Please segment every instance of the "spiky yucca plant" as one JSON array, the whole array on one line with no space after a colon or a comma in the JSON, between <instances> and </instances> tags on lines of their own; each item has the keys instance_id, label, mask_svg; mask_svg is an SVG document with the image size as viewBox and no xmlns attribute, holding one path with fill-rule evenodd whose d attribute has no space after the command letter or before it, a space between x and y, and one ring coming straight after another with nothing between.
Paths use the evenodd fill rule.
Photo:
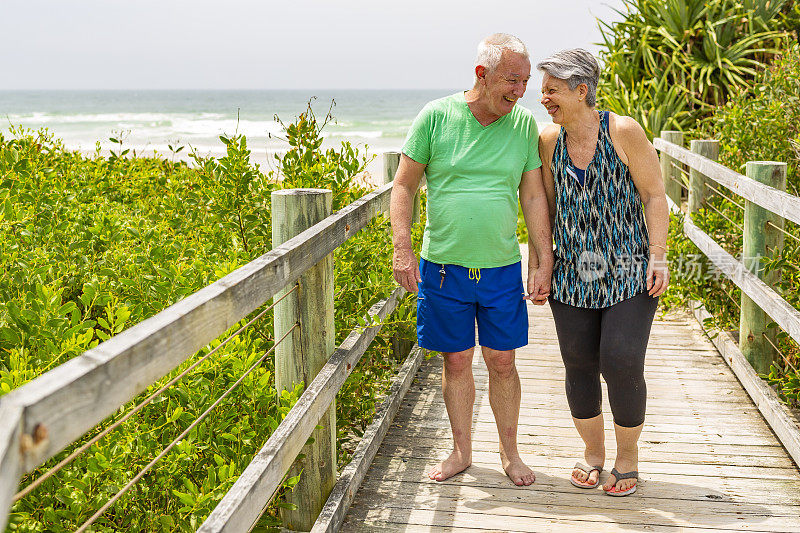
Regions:
<instances>
[{"instance_id":1,"label":"spiky yucca plant","mask_svg":"<svg viewBox=\"0 0 800 533\"><path fill-rule=\"evenodd\" d=\"M753 79L780 49L780 40L787 35L786 0L623 0L622 21L615 23L599 22L603 38L600 55L604 65L598 91L600 105L615 112L636 117L652 138L663 129L689 129L698 119L708 116L713 108L727 101L730 94Z\"/></svg>"}]
</instances>

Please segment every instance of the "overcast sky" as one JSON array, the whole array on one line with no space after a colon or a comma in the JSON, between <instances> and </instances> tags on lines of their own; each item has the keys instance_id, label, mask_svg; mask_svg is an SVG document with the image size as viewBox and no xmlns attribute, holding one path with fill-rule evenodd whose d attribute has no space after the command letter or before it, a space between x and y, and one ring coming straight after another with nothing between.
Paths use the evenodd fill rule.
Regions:
<instances>
[{"instance_id":1,"label":"overcast sky","mask_svg":"<svg viewBox=\"0 0 800 533\"><path fill-rule=\"evenodd\" d=\"M475 2L470 9L463 1L403 0L392 2L349 0L283 0L279 2L250 0L73 0L0 0L0 89L187 89L458 88L471 85L472 68L477 42L486 35L499 31L515 34L527 44L534 63L552 51L581 46L596 52L600 35L596 19L618 20L613 8L621 8L623 0L588 0Z\"/></svg>"}]
</instances>

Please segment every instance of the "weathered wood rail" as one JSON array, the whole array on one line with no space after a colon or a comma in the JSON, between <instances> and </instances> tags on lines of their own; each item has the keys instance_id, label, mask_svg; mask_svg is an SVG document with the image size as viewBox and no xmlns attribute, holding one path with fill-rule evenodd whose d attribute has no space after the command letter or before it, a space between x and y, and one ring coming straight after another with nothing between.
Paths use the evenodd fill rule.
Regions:
<instances>
[{"instance_id":1,"label":"weathered wood rail","mask_svg":"<svg viewBox=\"0 0 800 533\"><path fill-rule=\"evenodd\" d=\"M118 409L261 306L307 278L329 284L330 306L318 303L325 295L317 297L307 291L276 309L276 340L281 332L304 350L302 358L288 350L288 357L306 360L309 351L323 351L323 360L314 368L298 368L307 389L224 499L201 527L201 531L247 531L256 521L326 412L331 410L337 392L381 328L381 320L393 312L404 292L400 287L386 300L378 303L368 312L374 319L373 325L351 333L338 349L333 350L332 279L330 254L378 215L388 211L391 188L389 183L330 216L309 216L298 202L282 222L273 220L273 227L293 226L274 242L284 241L269 252L161 312L0 398L0 527L5 527L13 498L20 479L77 440ZM320 511L334 483L325 491L301 495L308 507ZM423 351L414 348L407 362L406 373L416 369ZM313 346L315 336L324 337L321 346ZM301 197L325 192L304 190ZM312 470L323 465L309 464L304 470ZM304 332L303 340L291 333ZM329 449L322 452L334 456Z\"/></svg>"},{"instance_id":2,"label":"weathered wood rail","mask_svg":"<svg viewBox=\"0 0 800 533\"><path fill-rule=\"evenodd\" d=\"M741 289L739 345L726 333L715 331L714 342L796 463L800 465L800 429L774 391L763 383L757 372L766 373L779 356L775 350L776 331L768 325L773 321L800 344L800 312L787 302L774 288L780 277L780 271L766 272L759 260L763 257L779 257L783 249L785 219L800 225L800 198L785 192L787 164L781 162L753 161L746 163L747 176L736 172L715 161L719 154L717 141L692 141L691 150L682 147L683 137L680 132L663 131L653 144L661 153L661 164L671 210L681 215L681 173L678 163L690 168L688 183L682 183L688 192L687 210L683 223L683 232L715 266ZM735 258L694 223L692 218L707 200L709 179L745 199L744 214L742 260ZM698 320L702 321L710 316L701 303L692 301L690 305Z\"/></svg>"}]
</instances>

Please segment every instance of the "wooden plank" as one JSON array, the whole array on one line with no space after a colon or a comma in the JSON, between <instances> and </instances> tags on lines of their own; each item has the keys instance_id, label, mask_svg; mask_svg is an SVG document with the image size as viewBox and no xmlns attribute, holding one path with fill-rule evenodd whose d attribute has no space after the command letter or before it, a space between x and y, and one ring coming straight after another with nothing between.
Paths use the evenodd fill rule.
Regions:
<instances>
[{"instance_id":1,"label":"wooden plank","mask_svg":"<svg viewBox=\"0 0 800 533\"><path fill-rule=\"evenodd\" d=\"M426 524L417 524L409 525L389 522L379 523L355 518L346 522L342 531L344 533L406 533L410 532L421 533L523 533L518 530L481 528L478 523L469 527L461 525L457 527ZM545 533L569 531L571 533L578 533L583 532L592 533L596 531L590 522L564 524L560 522L549 523L545 522L536 531ZM665 528L656 527L644 529L656 533L662 533L666 532L673 533L677 531L689 531L693 533L717 533L736 532L736 529L714 529L694 528L690 529L669 527ZM634 530L632 528L620 527L616 531Z\"/></svg>"},{"instance_id":2,"label":"wooden plank","mask_svg":"<svg viewBox=\"0 0 800 533\"><path fill-rule=\"evenodd\" d=\"M715 465L703 463L690 464L686 463L652 461L648 456L641 456L639 462L639 470L643 475L660 474L682 475L691 480L695 476L724 479L760 480L766 479L794 481L800 491L800 476L794 466L790 464L786 467L763 468L759 466ZM552 453L532 454L522 454L528 466L534 469L545 468L570 470L577 458L571 454L558 454ZM416 460L430 462L432 466L449 454L445 451L430 456L413 447L403 454L395 456L382 447L380 456L390 460L399 457L406 460ZM499 463L499 453L495 450L491 451L473 450L473 465L490 465Z\"/></svg>"},{"instance_id":3,"label":"wooden plank","mask_svg":"<svg viewBox=\"0 0 800 533\"><path fill-rule=\"evenodd\" d=\"M751 434L753 428L765 434L770 432L759 412L743 415L732 412L727 414L710 418L701 414L693 414L688 412L666 415L648 412L645 419L645 425L663 427L664 429L675 428L682 430L687 427L692 426L697 429L692 432L729 432L733 434ZM571 427L573 422L569 411L566 405L559 410L540 408L530 408L526 407L521 410L520 421L527 423L537 421L541 424L557 426ZM402 418L408 421L425 417L447 419L447 412L443 401L428 406L424 409L402 409ZM490 406L485 403L475 406L474 416L492 420L493 414ZM606 411L604 418L606 428L613 429L613 420Z\"/></svg>"},{"instance_id":4,"label":"wooden plank","mask_svg":"<svg viewBox=\"0 0 800 533\"><path fill-rule=\"evenodd\" d=\"M685 443L698 442L713 444L768 445L776 443L773 435L725 435L717 433L700 434L676 433L672 431L663 431L656 427L651 428L645 425L641 440L670 441L678 443ZM399 418L394 421L393 427L404 428L405 433L410 438L414 438L420 435L434 435L441 438L450 438L450 427L442 427L441 421L424 421L414 420L407 423ZM574 438L579 439L574 428L539 426L520 424L518 428L518 437L520 441L528 440L534 437L546 437L552 440ZM485 421L477 420L473 428L473 435L485 438L497 438L496 426L493 421Z\"/></svg>"},{"instance_id":5,"label":"wooden plank","mask_svg":"<svg viewBox=\"0 0 800 533\"><path fill-rule=\"evenodd\" d=\"M640 471L641 491L637 494L637 498L649 497L687 499L701 499L717 501L746 501L752 503L785 503L794 506L800 505L800 483L799 479L761 478L749 483L742 478L693 476L677 473ZM476 461L463 472L442 482L428 481L427 473L441 458L420 459L401 457L386 457L378 455L374 461L370 481L391 483L404 482L429 482L433 484L443 484L485 487L515 487L502 470L499 456L493 461ZM571 486L569 479L569 474L575 462L575 458L558 465L539 465L534 468L537 478L533 486L519 490L545 490L566 491L580 494L586 491ZM523 461L532 461L532 456L522 456ZM601 480L607 479L608 471L601 474Z\"/></svg>"},{"instance_id":6,"label":"wooden plank","mask_svg":"<svg viewBox=\"0 0 800 533\"><path fill-rule=\"evenodd\" d=\"M724 186L740 196L788 220L800 224L800 198L775 188L759 183L712 160L692 152L684 148L668 142L660 138L654 138L653 143L655 148L698 171L705 176Z\"/></svg>"},{"instance_id":7,"label":"wooden plank","mask_svg":"<svg viewBox=\"0 0 800 533\"><path fill-rule=\"evenodd\" d=\"M316 225L221 279L79 356L50 371L6 395L23 407L22 422L24 432L30 434L36 425L41 424L48 429L49 443L35 462L27 463L28 468L32 469L53 456L189 357L261 305L352 236L378 214L388 209L390 185L365 196Z\"/></svg>"},{"instance_id":8,"label":"wooden plank","mask_svg":"<svg viewBox=\"0 0 800 533\"><path fill-rule=\"evenodd\" d=\"M412 531L416 531L417 526L439 526L452 527L459 531L465 528L480 526L484 530L527 533L576 531L609 532L617 533L622 530L643 530L657 532L691 531L693 533L719 533L723 531L739 531L766 532L775 531L796 532L796 526L774 529L753 524L744 523L744 519L730 521L729 528L721 527L708 528L677 525L648 524L641 512L633 519L627 517L618 519L608 516L608 513L578 513L570 519L545 515L533 516L533 512L525 507L519 508L519 515L507 515L495 516L463 510L414 509L388 506L368 509L359 509L353 513L353 519L361 522L367 526L396 523L413 525Z\"/></svg>"},{"instance_id":9,"label":"wooden plank","mask_svg":"<svg viewBox=\"0 0 800 533\"><path fill-rule=\"evenodd\" d=\"M800 424L773 390L758 376L728 333L708 327L708 333L711 340L716 346L760 411L765 419L796 464L800 465ZM700 302L690 300L689 304L699 324L705 328L705 321L712 316Z\"/></svg>"},{"instance_id":10,"label":"wooden plank","mask_svg":"<svg viewBox=\"0 0 800 533\"><path fill-rule=\"evenodd\" d=\"M639 511L643 509L657 507L663 515L675 517L681 521L692 515L694 524L713 525L708 522L720 517L726 520L744 515L749 519L776 517L797 519L800 514L800 506L783 504L779 502L754 504L730 499L721 501L708 499L693 493L691 499L665 497L656 490L648 490L646 495L640 494L635 498L608 498L600 490L578 491L566 486L543 490L520 490L508 487L481 487L435 484L425 481L397 483L379 483L370 480L363 485L372 502L379 498L388 501L414 502L418 507L441 508L437 503L438 498L445 498L445 505L452 505L457 499L477 510L485 503L496 503L499 508L517 504L557 513L594 512L600 510Z\"/></svg>"},{"instance_id":11,"label":"wooden plank","mask_svg":"<svg viewBox=\"0 0 800 533\"><path fill-rule=\"evenodd\" d=\"M353 331L331 357L302 395L286 417L198 530L203 533L247 531L257 519L305 443L322 415L329 407L348 376L381 328L380 324L359 331ZM400 297L406 292L399 286L388 299L378 303L370 311L370 315L382 321L394 310Z\"/></svg>"},{"instance_id":12,"label":"wooden plank","mask_svg":"<svg viewBox=\"0 0 800 533\"><path fill-rule=\"evenodd\" d=\"M796 341L800 343L800 312L794 308L772 289L751 272L746 269L744 265L729 254L708 235L695 225L687 218L684 222L684 232L712 262L778 324L782 328Z\"/></svg>"},{"instance_id":13,"label":"wooden plank","mask_svg":"<svg viewBox=\"0 0 800 533\"><path fill-rule=\"evenodd\" d=\"M648 392L650 400L684 400L688 398L720 402L729 402L750 403L739 385L731 386L720 384L715 384L714 390L702 389L700 384L690 387L684 385L671 387L663 382L656 384L648 382ZM523 387L523 394L539 395L548 394L563 395L564 391L563 382L542 380L520 376L520 381ZM419 383L427 383L430 387L434 386L439 382L433 377Z\"/></svg>"},{"instance_id":14,"label":"wooden plank","mask_svg":"<svg viewBox=\"0 0 800 533\"><path fill-rule=\"evenodd\" d=\"M312 529L312 533L333 533L339 530L349 508L360 486L397 411L426 352L426 351L415 344L388 392L387 398L376 411L375 418L365 432L354 453L351 461L343 470L326 503Z\"/></svg>"},{"instance_id":15,"label":"wooden plank","mask_svg":"<svg viewBox=\"0 0 800 533\"><path fill-rule=\"evenodd\" d=\"M643 435L672 434L693 435L702 436L721 433L729 437L761 437L767 439L772 437L772 431L763 424L759 424L754 427L746 427L731 425L724 426L707 425L700 426L687 419L684 423L677 423L661 422L657 424L644 422ZM575 431L573 423L569 417L548 416L538 413L529 416L520 418L518 424L519 430L547 434L561 435L570 431ZM416 414L400 413L396 420L398 424L418 425L429 427L447 423L447 415L432 417L428 413ZM490 431L494 424L494 420L490 409L476 412L477 418L473 424L473 428L477 431L481 430ZM605 417L604 424L606 431L613 432L614 426L611 417Z\"/></svg>"},{"instance_id":16,"label":"wooden plank","mask_svg":"<svg viewBox=\"0 0 800 533\"><path fill-rule=\"evenodd\" d=\"M670 447L664 443L657 445L642 443L639 447L640 456L652 462L689 464L694 463L725 466L725 465L769 468L796 468L791 459L787 457L781 446L759 447L773 451L771 455L747 455L738 452L750 452L749 447L730 445L695 445L691 443L679 448L677 445ZM380 455L389 456L399 456L415 454L427 457L438 457L452 450L452 443L448 440L432 439L418 437L412 442L400 437L387 436L381 446ZM584 443L575 441L559 441L550 444L545 448L538 444L528 442L518 443L519 453L532 456L553 454L558 457L581 457L585 449ZM484 440L472 440L473 451L490 452L497 452L497 440L490 441ZM615 442L609 441L606 450L607 458L615 457Z\"/></svg>"},{"instance_id":17,"label":"wooden plank","mask_svg":"<svg viewBox=\"0 0 800 533\"><path fill-rule=\"evenodd\" d=\"M444 513L480 517L480 524L495 523L503 519L524 518L552 520L571 520L580 519L610 526L627 524L640 526L729 528L734 526L743 531L772 531L797 532L797 516L788 513L773 515L764 507L752 505L750 513L701 513L694 502L678 501L678 506L657 502L660 513L644 514L641 508L625 508L617 503L609 503L608 507L581 495L559 494L560 500L553 498L541 498L534 500L519 498L515 500L491 499L479 496L470 498L459 495L449 497L441 495L413 495L400 492L396 498L397 491L382 491L371 494L367 502L373 503L372 508L390 508L396 510L429 509L440 515ZM598 491L591 491L596 493L595 498L607 497ZM579 501L569 502L570 496Z\"/></svg>"},{"instance_id":18,"label":"wooden plank","mask_svg":"<svg viewBox=\"0 0 800 533\"><path fill-rule=\"evenodd\" d=\"M8 395L0 399L0 436L0 530L5 531L9 513L12 505L13 497L17 490L22 472L22 458L20 452L20 445L22 433L22 408L9 400Z\"/></svg>"},{"instance_id":19,"label":"wooden plank","mask_svg":"<svg viewBox=\"0 0 800 533\"><path fill-rule=\"evenodd\" d=\"M753 404L737 407L735 411L731 411L729 404L715 405L702 402L682 402L676 405L665 405L650 399L647 408L647 421L651 420L651 416L662 417L687 417L694 421L704 421L710 416L733 420L746 421L752 420L763 424L763 419L760 413ZM558 399L560 403L550 404L544 399L528 399L524 392L521 405L523 410L529 410L541 413L559 414L570 419L570 412L565 400L565 395ZM419 401L419 408L414 411L422 413L427 410L444 409L444 404L442 396L429 396L425 393L417 390L407 395L407 400L413 402ZM604 409L605 416L612 416L606 402Z\"/></svg>"}]
</instances>

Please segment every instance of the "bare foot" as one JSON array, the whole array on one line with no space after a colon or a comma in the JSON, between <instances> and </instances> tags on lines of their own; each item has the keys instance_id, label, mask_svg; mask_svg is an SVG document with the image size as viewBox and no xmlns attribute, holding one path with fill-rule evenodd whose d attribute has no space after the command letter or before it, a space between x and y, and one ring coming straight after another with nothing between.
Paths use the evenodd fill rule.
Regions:
<instances>
[{"instance_id":1,"label":"bare foot","mask_svg":"<svg viewBox=\"0 0 800 533\"><path fill-rule=\"evenodd\" d=\"M453 451L448 458L438 464L429 471L428 476L431 479L437 481L443 481L461 472L471 465L471 455L462 453L457 451Z\"/></svg>"},{"instance_id":2,"label":"bare foot","mask_svg":"<svg viewBox=\"0 0 800 533\"><path fill-rule=\"evenodd\" d=\"M534 483L535 479L535 475L531 469L518 457L511 460L502 455L502 465L505 472L515 485L520 486L528 486Z\"/></svg>"}]
</instances>

